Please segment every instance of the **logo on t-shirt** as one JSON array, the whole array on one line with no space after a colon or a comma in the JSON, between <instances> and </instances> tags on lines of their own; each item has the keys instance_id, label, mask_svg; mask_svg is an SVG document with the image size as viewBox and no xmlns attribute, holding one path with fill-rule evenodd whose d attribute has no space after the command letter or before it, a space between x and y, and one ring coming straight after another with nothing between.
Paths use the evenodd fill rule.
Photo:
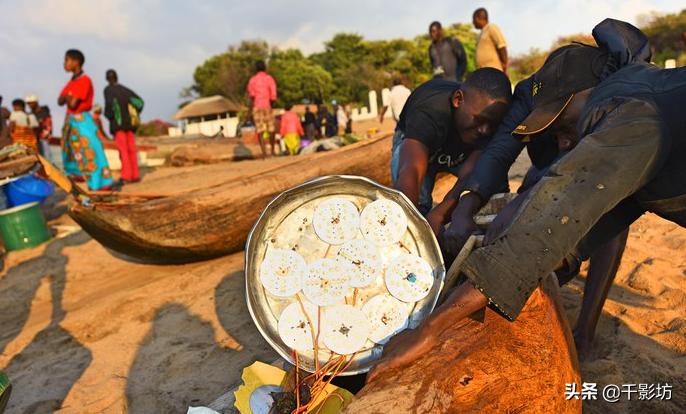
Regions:
<instances>
[{"instance_id":1,"label":"logo on t-shirt","mask_svg":"<svg viewBox=\"0 0 686 414\"><path fill-rule=\"evenodd\" d=\"M458 165L464 161L466 157L464 153L458 154L460 155L456 157L448 154L442 153L438 154L437 161L438 164L448 166L446 167L451 168Z\"/></svg>"}]
</instances>

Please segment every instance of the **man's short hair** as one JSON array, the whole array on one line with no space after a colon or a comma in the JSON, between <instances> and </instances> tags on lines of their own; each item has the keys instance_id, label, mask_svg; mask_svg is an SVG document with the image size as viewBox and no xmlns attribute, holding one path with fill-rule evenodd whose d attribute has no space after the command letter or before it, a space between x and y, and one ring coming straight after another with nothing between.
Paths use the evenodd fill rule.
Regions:
<instances>
[{"instance_id":1,"label":"man's short hair","mask_svg":"<svg viewBox=\"0 0 686 414\"><path fill-rule=\"evenodd\" d=\"M116 82L118 80L118 76L117 72L113 69L108 69L106 72L106 79L109 80L111 79Z\"/></svg>"},{"instance_id":2,"label":"man's short hair","mask_svg":"<svg viewBox=\"0 0 686 414\"><path fill-rule=\"evenodd\" d=\"M266 63L262 60L257 60L255 64L255 68L257 72L264 71L266 71Z\"/></svg>"},{"instance_id":3,"label":"man's short hair","mask_svg":"<svg viewBox=\"0 0 686 414\"><path fill-rule=\"evenodd\" d=\"M478 8L474 11L473 16L476 17L482 15L487 22L488 20L488 13L486 9L482 7L483 8Z\"/></svg>"},{"instance_id":4,"label":"man's short hair","mask_svg":"<svg viewBox=\"0 0 686 414\"><path fill-rule=\"evenodd\" d=\"M70 49L66 51L65 56L77 61L82 65L85 63L85 57L83 53L79 50L75 49Z\"/></svg>"},{"instance_id":5,"label":"man's short hair","mask_svg":"<svg viewBox=\"0 0 686 414\"><path fill-rule=\"evenodd\" d=\"M430 30L434 27L436 27L438 29L442 29L442 26L440 22L438 21L432 21L429 26L429 30Z\"/></svg>"},{"instance_id":6,"label":"man's short hair","mask_svg":"<svg viewBox=\"0 0 686 414\"><path fill-rule=\"evenodd\" d=\"M12 102L12 106L20 106L23 108L25 107L25 103L24 100L20 99L14 99Z\"/></svg>"},{"instance_id":7,"label":"man's short hair","mask_svg":"<svg viewBox=\"0 0 686 414\"><path fill-rule=\"evenodd\" d=\"M481 68L471 73L463 83L463 87L473 89L485 94L494 99L507 102L511 102L512 98L511 84L509 78L501 71L494 68Z\"/></svg>"}]
</instances>

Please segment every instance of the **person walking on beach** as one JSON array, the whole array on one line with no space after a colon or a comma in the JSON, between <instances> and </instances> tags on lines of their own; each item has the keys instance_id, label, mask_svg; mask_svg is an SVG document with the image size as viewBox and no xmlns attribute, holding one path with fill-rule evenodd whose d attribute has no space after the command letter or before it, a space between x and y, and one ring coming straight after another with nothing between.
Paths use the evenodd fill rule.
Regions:
<instances>
[{"instance_id":1,"label":"person walking on beach","mask_svg":"<svg viewBox=\"0 0 686 414\"><path fill-rule=\"evenodd\" d=\"M467 67L466 55L462 43L457 39L453 37L445 37L443 31L441 23L437 21L430 23L429 32L432 42L429 51L429 56L434 77L436 77L455 82L462 80Z\"/></svg>"},{"instance_id":2,"label":"person walking on beach","mask_svg":"<svg viewBox=\"0 0 686 414\"><path fill-rule=\"evenodd\" d=\"M397 123L404 106L411 93L410 89L403 85L401 77L396 77L393 81L393 86L390 91L389 105L383 106L379 118L379 122L383 124L384 117L390 106L392 116L395 122Z\"/></svg>"},{"instance_id":3,"label":"person walking on beach","mask_svg":"<svg viewBox=\"0 0 686 414\"><path fill-rule=\"evenodd\" d=\"M58 100L58 105L67 107L62 143L63 149L63 164L65 172L76 179L85 180L90 190L106 190L112 187L113 181L102 143L96 125L90 112L92 108L94 92L92 81L83 71L85 57L81 51L74 49L70 49L65 53L64 64L65 71L72 73L72 77L60 93Z\"/></svg>"},{"instance_id":4,"label":"person walking on beach","mask_svg":"<svg viewBox=\"0 0 686 414\"><path fill-rule=\"evenodd\" d=\"M506 41L499 27L493 23L489 23L487 10L484 8L479 8L473 12L473 24L476 29L480 30L477 40L475 61L477 69L485 67L492 67L507 73L508 60L507 47Z\"/></svg>"},{"instance_id":5,"label":"person walking on beach","mask_svg":"<svg viewBox=\"0 0 686 414\"><path fill-rule=\"evenodd\" d=\"M260 60L255 63L255 74L250 79L247 86L247 90L251 103L252 116L258 136L263 156L266 159L266 150L264 140L265 134L269 136L269 140L271 149L271 155L275 156L275 119L272 110L272 104L277 98L277 86L273 77L266 72L266 65L264 61Z\"/></svg>"},{"instance_id":6,"label":"person walking on beach","mask_svg":"<svg viewBox=\"0 0 686 414\"><path fill-rule=\"evenodd\" d=\"M118 82L118 76L115 70L109 69L106 73L107 86L104 91L105 101L105 116L109 120L110 130L118 149L121 162L121 182L140 182L140 176L134 132L144 105L143 100L134 92Z\"/></svg>"}]
</instances>

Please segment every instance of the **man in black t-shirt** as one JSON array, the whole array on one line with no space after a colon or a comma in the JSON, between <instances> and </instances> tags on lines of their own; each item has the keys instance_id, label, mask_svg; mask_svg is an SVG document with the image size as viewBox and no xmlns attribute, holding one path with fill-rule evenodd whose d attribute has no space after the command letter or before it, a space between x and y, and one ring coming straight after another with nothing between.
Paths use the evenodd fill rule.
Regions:
<instances>
[{"instance_id":1,"label":"man in black t-shirt","mask_svg":"<svg viewBox=\"0 0 686 414\"><path fill-rule=\"evenodd\" d=\"M394 187L402 192L426 215L432 208L432 193L436 174L441 171L448 171L462 179L470 172L479 155L481 147L488 141L505 114L512 98L510 81L502 72L492 68L483 68L472 73L463 84L437 79L431 80L418 87L409 97L400 116L393 139L391 170ZM447 210L450 206L442 202L440 209L436 209L427 216L432 227L436 232L448 214L439 210Z\"/></svg>"},{"instance_id":2,"label":"man in black t-shirt","mask_svg":"<svg viewBox=\"0 0 686 414\"><path fill-rule=\"evenodd\" d=\"M121 171L121 182L135 182L140 180L136 146L134 133L140 121L139 116L143 108L143 101L136 93L119 83L117 72L110 68L106 73L106 77L108 84L104 91L105 99L105 115L109 121L111 132L119 151L122 166Z\"/></svg>"}]
</instances>

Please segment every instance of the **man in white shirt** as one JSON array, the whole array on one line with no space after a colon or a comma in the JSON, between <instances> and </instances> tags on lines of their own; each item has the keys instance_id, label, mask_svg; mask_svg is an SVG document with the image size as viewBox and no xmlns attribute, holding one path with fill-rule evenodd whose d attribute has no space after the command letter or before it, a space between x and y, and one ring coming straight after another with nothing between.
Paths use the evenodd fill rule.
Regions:
<instances>
[{"instance_id":1,"label":"man in white shirt","mask_svg":"<svg viewBox=\"0 0 686 414\"><path fill-rule=\"evenodd\" d=\"M381 124L390 105L392 115L397 124L403 108L407 100L411 93L410 89L403 85L401 78L395 78L393 82L393 86L390 91L389 105L383 106L379 120Z\"/></svg>"}]
</instances>

